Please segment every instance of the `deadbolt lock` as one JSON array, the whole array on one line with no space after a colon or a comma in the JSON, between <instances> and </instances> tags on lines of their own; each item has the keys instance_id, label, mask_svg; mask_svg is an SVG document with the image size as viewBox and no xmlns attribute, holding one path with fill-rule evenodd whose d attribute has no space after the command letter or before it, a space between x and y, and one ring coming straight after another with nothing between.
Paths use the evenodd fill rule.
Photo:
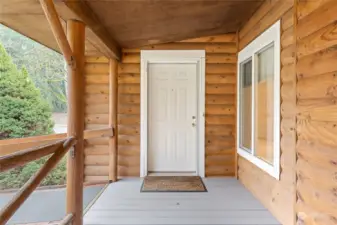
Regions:
<instances>
[{"instance_id":1,"label":"deadbolt lock","mask_svg":"<svg viewBox=\"0 0 337 225\"><path fill-rule=\"evenodd\" d=\"M192 116L192 127L196 127L196 116Z\"/></svg>"}]
</instances>

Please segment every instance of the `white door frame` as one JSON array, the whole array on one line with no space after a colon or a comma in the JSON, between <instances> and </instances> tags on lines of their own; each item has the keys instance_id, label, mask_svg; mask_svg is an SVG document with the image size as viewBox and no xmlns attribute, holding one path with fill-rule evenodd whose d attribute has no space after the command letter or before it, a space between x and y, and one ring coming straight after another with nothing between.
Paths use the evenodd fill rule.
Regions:
<instances>
[{"instance_id":1,"label":"white door frame","mask_svg":"<svg viewBox=\"0 0 337 225\"><path fill-rule=\"evenodd\" d=\"M197 94L198 92L197 101L197 142L196 167L196 175L203 177L205 176L205 51L203 50L142 50L141 53L141 126L141 131L140 138L141 136L140 171L140 176L145 177L148 173L147 163L148 155L148 65L151 63L189 63L196 64L197 68Z\"/></svg>"}]
</instances>

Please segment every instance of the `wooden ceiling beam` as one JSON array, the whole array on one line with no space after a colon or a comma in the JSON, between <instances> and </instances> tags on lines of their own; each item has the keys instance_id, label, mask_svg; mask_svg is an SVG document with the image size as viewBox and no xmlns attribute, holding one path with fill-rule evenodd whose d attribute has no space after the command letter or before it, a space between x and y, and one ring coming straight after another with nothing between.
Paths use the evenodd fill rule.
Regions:
<instances>
[{"instance_id":1,"label":"wooden ceiling beam","mask_svg":"<svg viewBox=\"0 0 337 225\"><path fill-rule=\"evenodd\" d=\"M101 51L107 54L106 56L120 60L121 56L121 48L115 40L111 36L107 30L100 21L92 9L88 6L86 2L81 0L76 1L70 0L61 0L75 15L87 25L103 44L105 48L104 49L100 49Z\"/></svg>"},{"instance_id":2,"label":"wooden ceiling beam","mask_svg":"<svg viewBox=\"0 0 337 225\"><path fill-rule=\"evenodd\" d=\"M53 0L40 0L40 3L50 26L54 36L63 55L69 67L75 67L75 61L72 50L71 49L59 18L54 5Z\"/></svg>"}]
</instances>

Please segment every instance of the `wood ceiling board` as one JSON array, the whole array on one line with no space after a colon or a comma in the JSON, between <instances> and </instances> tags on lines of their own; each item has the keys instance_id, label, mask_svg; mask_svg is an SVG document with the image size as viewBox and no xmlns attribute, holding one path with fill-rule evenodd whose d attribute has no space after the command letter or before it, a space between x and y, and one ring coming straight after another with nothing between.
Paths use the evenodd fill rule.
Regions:
<instances>
[{"instance_id":1,"label":"wood ceiling board","mask_svg":"<svg viewBox=\"0 0 337 225\"><path fill-rule=\"evenodd\" d=\"M45 46L58 52L60 52L56 41L52 33L46 20L44 15L0 15L0 23L33 40Z\"/></svg>"},{"instance_id":2,"label":"wood ceiling board","mask_svg":"<svg viewBox=\"0 0 337 225\"><path fill-rule=\"evenodd\" d=\"M0 23L31 39L45 46L58 52L60 52L58 45L45 16L38 0L0 0ZM96 37L92 37L91 35L89 39L87 34L86 42L86 55L102 55L102 53L97 49L95 45L90 43L99 41ZM61 20L62 25L65 29L65 22ZM90 31L87 27L86 31L89 35ZM90 40L91 37L94 40Z\"/></svg>"},{"instance_id":3,"label":"wood ceiling board","mask_svg":"<svg viewBox=\"0 0 337 225\"><path fill-rule=\"evenodd\" d=\"M41 7L38 0L0 0L0 23L33 40L40 43L45 46L59 52L59 49L55 39L51 31L48 23L44 15Z\"/></svg>"},{"instance_id":4,"label":"wood ceiling board","mask_svg":"<svg viewBox=\"0 0 337 225\"><path fill-rule=\"evenodd\" d=\"M261 3L259 0L216 1L211 0L207 1L196 0L186 1L169 1L165 0L157 1L139 0L141 1L127 1L98 0L88 2L112 37L126 47L139 47L145 45L157 43L163 43L211 35L236 31L241 24L246 21ZM38 0L0 0L0 22L22 34L54 50L59 51L56 41L52 33ZM86 54L95 55L103 54L107 56L107 49L102 40L90 29L86 29L87 36L86 47ZM60 11L57 6L58 11L63 19L69 18L71 13L64 6ZM56 6L61 2L65 0L58 0Z\"/></svg>"},{"instance_id":5,"label":"wood ceiling board","mask_svg":"<svg viewBox=\"0 0 337 225\"><path fill-rule=\"evenodd\" d=\"M40 16L41 12L41 8L38 2L38 0L0 0L0 14L32 14L30 15L39 14Z\"/></svg>"},{"instance_id":6,"label":"wood ceiling board","mask_svg":"<svg viewBox=\"0 0 337 225\"><path fill-rule=\"evenodd\" d=\"M124 48L129 48L138 47L151 44L178 41L191 38L235 32L246 22L261 4L263 0L198 0L181 1L169 0L140 0L136 1L130 0L85 0L88 4L111 35Z\"/></svg>"}]
</instances>

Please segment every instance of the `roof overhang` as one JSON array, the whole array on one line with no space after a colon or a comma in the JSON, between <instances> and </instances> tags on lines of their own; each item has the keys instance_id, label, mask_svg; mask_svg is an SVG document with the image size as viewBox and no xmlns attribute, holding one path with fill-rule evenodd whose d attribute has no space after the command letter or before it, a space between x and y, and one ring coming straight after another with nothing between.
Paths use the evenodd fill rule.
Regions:
<instances>
[{"instance_id":1,"label":"roof overhang","mask_svg":"<svg viewBox=\"0 0 337 225\"><path fill-rule=\"evenodd\" d=\"M146 45L171 42L192 38L236 32L251 16L261 4L264 0L233 0L229 1L203 0L176 1L168 0L141 0L137 1L115 0L54 0L55 5L64 29L67 20L72 19L81 20L87 25L86 32L86 55L97 56L102 54L108 57L118 57L121 48L136 48ZM0 22L14 30L56 51L60 51L38 0L0 0Z\"/></svg>"}]
</instances>

